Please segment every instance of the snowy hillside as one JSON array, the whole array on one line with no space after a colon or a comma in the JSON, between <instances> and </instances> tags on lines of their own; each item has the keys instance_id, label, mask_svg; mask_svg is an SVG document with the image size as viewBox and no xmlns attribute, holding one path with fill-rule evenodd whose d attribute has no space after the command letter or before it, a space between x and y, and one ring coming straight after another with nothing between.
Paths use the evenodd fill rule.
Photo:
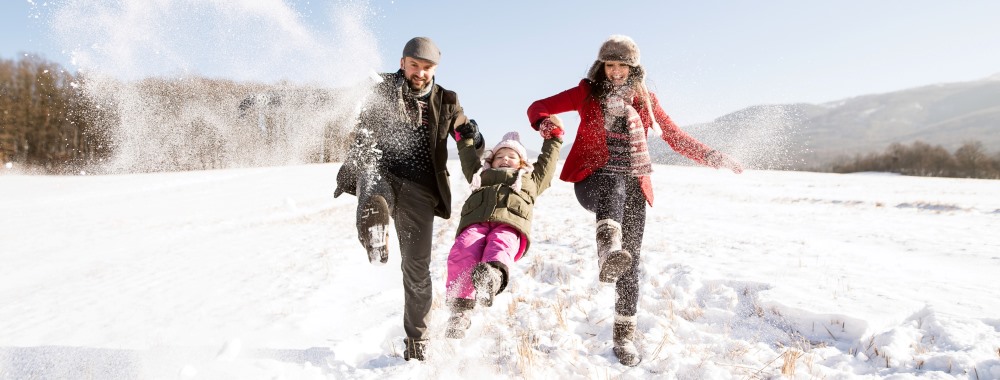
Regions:
<instances>
[{"instance_id":1,"label":"snowy hillside","mask_svg":"<svg viewBox=\"0 0 1000 380\"><path fill-rule=\"evenodd\" d=\"M512 269L512 285L490 309L477 308L468 337L458 342L443 338L445 262L458 218L437 221L432 269L435 297L428 362L407 362L401 359L403 296L397 248L392 251L389 266L371 266L356 239L353 224L355 197L332 198L337 164L114 176L61 177L0 175L0 379L46 378L259 379L507 378L620 378L744 379L780 377L783 372L799 379L906 378L997 379L1000 371L1000 181L754 171L739 175L705 168L657 166L653 177L657 200L648 213L638 322L644 361L634 369L619 365L611 349L614 289L596 281L593 217L577 204L570 184L558 182L538 199L532 251ZM455 174L462 172L452 163L456 207L468 192Z\"/></svg>"},{"instance_id":2,"label":"snowy hillside","mask_svg":"<svg viewBox=\"0 0 1000 380\"><path fill-rule=\"evenodd\" d=\"M981 142L986 153L990 155L1000 151L1000 82L992 77L973 81L935 84L883 93L862 95L819 104L797 103L750 106L717 118L712 122L685 126L685 130L714 148L729 152L749 149L750 155L758 155L763 159L773 159L775 153L760 150L761 145L785 154L779 156L784 162L768 162L768 167L810 168L827 167L838 159L882 152L893 143L910 144L919 141L935 146L939 145L951 153L969 141ZM660 163L684 162L668 155Z\"/></svg>"}]
</instances>

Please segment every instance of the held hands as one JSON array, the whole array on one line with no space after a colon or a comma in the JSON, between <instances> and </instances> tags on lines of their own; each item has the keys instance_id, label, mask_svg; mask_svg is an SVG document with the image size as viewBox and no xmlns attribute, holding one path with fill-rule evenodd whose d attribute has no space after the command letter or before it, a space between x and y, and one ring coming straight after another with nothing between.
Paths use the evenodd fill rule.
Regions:
<instances>
[{"instance_id":1,"label":"held hands","mask_svg":"<svg viewBox=\"0 0 1000 380\"><path fill-rule=\"evenodd\" d=\"M469 120L469 122L454 128L458 135L458 139L470 138L474 138L479 133L478 128L478 124L473 120Z\"/></svg>"},{"instance_id":2,"label":"held hands","mask_svg":"<svg viewBox=\"0 0 1000 380\"><path fill-rule=\"evenodd\" d=\"M737 174L742 173L743 169L741 164L723 153L713 150L712 149L705 157L707 164L716 168L727 168Z\"/></svg>"},{"instance_id":3,"label":"held hands","mask_svg":"<svg viewBox=\"0 0 1000 380\"><path fill-rule=\"evenodd\" d=\"M470 119L468 123L462 125L455 128L456 135L456 140L459 140L467 138L472 138L474 142L474 146L478 149L484 145L484 141L478 129L478 125L475 120Z\"/></svg>"},{"instance_id":4,"label":"held hands","mask_svg":"<svg viewBox=\"0 0 1000 380\"><path fill-rule=\"evenodd\" d=\"M550 115L550 116L542 120L539 125L538 129L543 139L550 139L554 137L562 137L564 133L561 120L555 115Z\"/></svg>"}]
</instances>

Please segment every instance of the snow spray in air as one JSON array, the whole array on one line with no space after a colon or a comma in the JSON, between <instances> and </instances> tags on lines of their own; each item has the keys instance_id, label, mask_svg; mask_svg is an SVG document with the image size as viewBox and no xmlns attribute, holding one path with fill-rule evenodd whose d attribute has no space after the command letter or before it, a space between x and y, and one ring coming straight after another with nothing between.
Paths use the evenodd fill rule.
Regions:
<instances>
[{"instance_id":1,"label":"snow spray in air","mask_svg":"<svg viewBox=\"0 0 1000 380\"><path fill-rule=\"evenodd\" d=\"M748 169L791 169L801 165L800 160L806 148L797 142L796 136L804 116L798 105L763 105L751 107L717 118L711 122L681 127L683 130L712 148L728 154L741 163ZM650 145L650 149L656 162L670 164L688 164L690 160L674 153L661 141Z\"/></svg>"},{"instance_id":2,"label":"snow spray in air","mask_svg":"<svg viewBox=\"0 0 1000 380\"><path fill-rule=\"evenodd\" d=\"M51 28L84 77L83 92L102 108L100 124L114 153L102 172L135 172L294 164L342 158L343 139L356 119L359 104L367 93L370 71L380 66L376 42L365 23L372 13L365 4L337 8L324 15L300 13L282 1L167 0L151 2L143 0L68 1L54 5Z\"/></svg>"},{"instance_id":3,"label":"snow spray in air","mask_svg":"<svg viewBox=\"0 0 1000 380\"><path fill-rule=\"evenodd\" d=\"M798 143L796 137L804 116L803 111L799 105L761 105L749 107L716 119L712 122L699 128L699 132L711 136L713 148L726 152L739 160L749 168L770 170L779 169L791 169L802 164L799 159L806 148Z\"/></svg>"}]
</instances>

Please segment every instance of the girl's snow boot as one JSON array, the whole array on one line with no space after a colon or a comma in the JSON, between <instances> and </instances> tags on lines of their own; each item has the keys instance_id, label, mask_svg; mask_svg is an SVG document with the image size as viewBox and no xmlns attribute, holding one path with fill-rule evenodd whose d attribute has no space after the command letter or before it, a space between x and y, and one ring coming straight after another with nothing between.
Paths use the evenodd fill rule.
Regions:
<instances>
[{"instance_id":1,"label":"girl's snow boot","mask_svg":"<svg viewBox=\"0 0 1000 380\"><path fill-rule=\"evenodd\" d=\"M450 302L451 314L447 322L447 326L445 334L447 338L456 339L461 339L465 337L466 332L471 325L471 311L475 304L475 300L469 299L455 299Z\"/></svg>"},{"instance_id":2,"label":"girl's snow boot","mask_svg":"<svg viewBox=\"0 0 1000 380\"><path fill-rule=\"evenodd\" d=\"M481 305L488 307L492 306L494 298L499 291L503 280L501 270L487 263L479 263L474 268L472 274L473 284L476 291L476 298Z\"/></svg>"}]
</instances>

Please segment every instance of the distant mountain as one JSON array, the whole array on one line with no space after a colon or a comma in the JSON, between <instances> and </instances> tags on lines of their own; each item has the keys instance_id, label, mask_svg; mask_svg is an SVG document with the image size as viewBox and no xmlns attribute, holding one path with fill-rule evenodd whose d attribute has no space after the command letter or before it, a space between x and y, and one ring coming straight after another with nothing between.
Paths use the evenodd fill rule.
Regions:
<instances>
[{"instance_id":1,"label":"distant mountain","mask_svg":"<svg viewBox=\"0 0 1000 380\"><path fill-rule=\"evenodd\" d=\"M874 152L881 152L892 143L911 143L918 140L953 151L966 141L980 141L988 153L1000 152L1000 74L982 80L926 86L894 92L862 96L821 104L797 104L752 106L720 117L710 123L683 126L684 130L713 147L731 154L758 168L819 168L827 166L836 160ZM661 143L653 143L650 148L656 161L663 163L679 163L686 161Z\"/></svg>"}]
</instances>

